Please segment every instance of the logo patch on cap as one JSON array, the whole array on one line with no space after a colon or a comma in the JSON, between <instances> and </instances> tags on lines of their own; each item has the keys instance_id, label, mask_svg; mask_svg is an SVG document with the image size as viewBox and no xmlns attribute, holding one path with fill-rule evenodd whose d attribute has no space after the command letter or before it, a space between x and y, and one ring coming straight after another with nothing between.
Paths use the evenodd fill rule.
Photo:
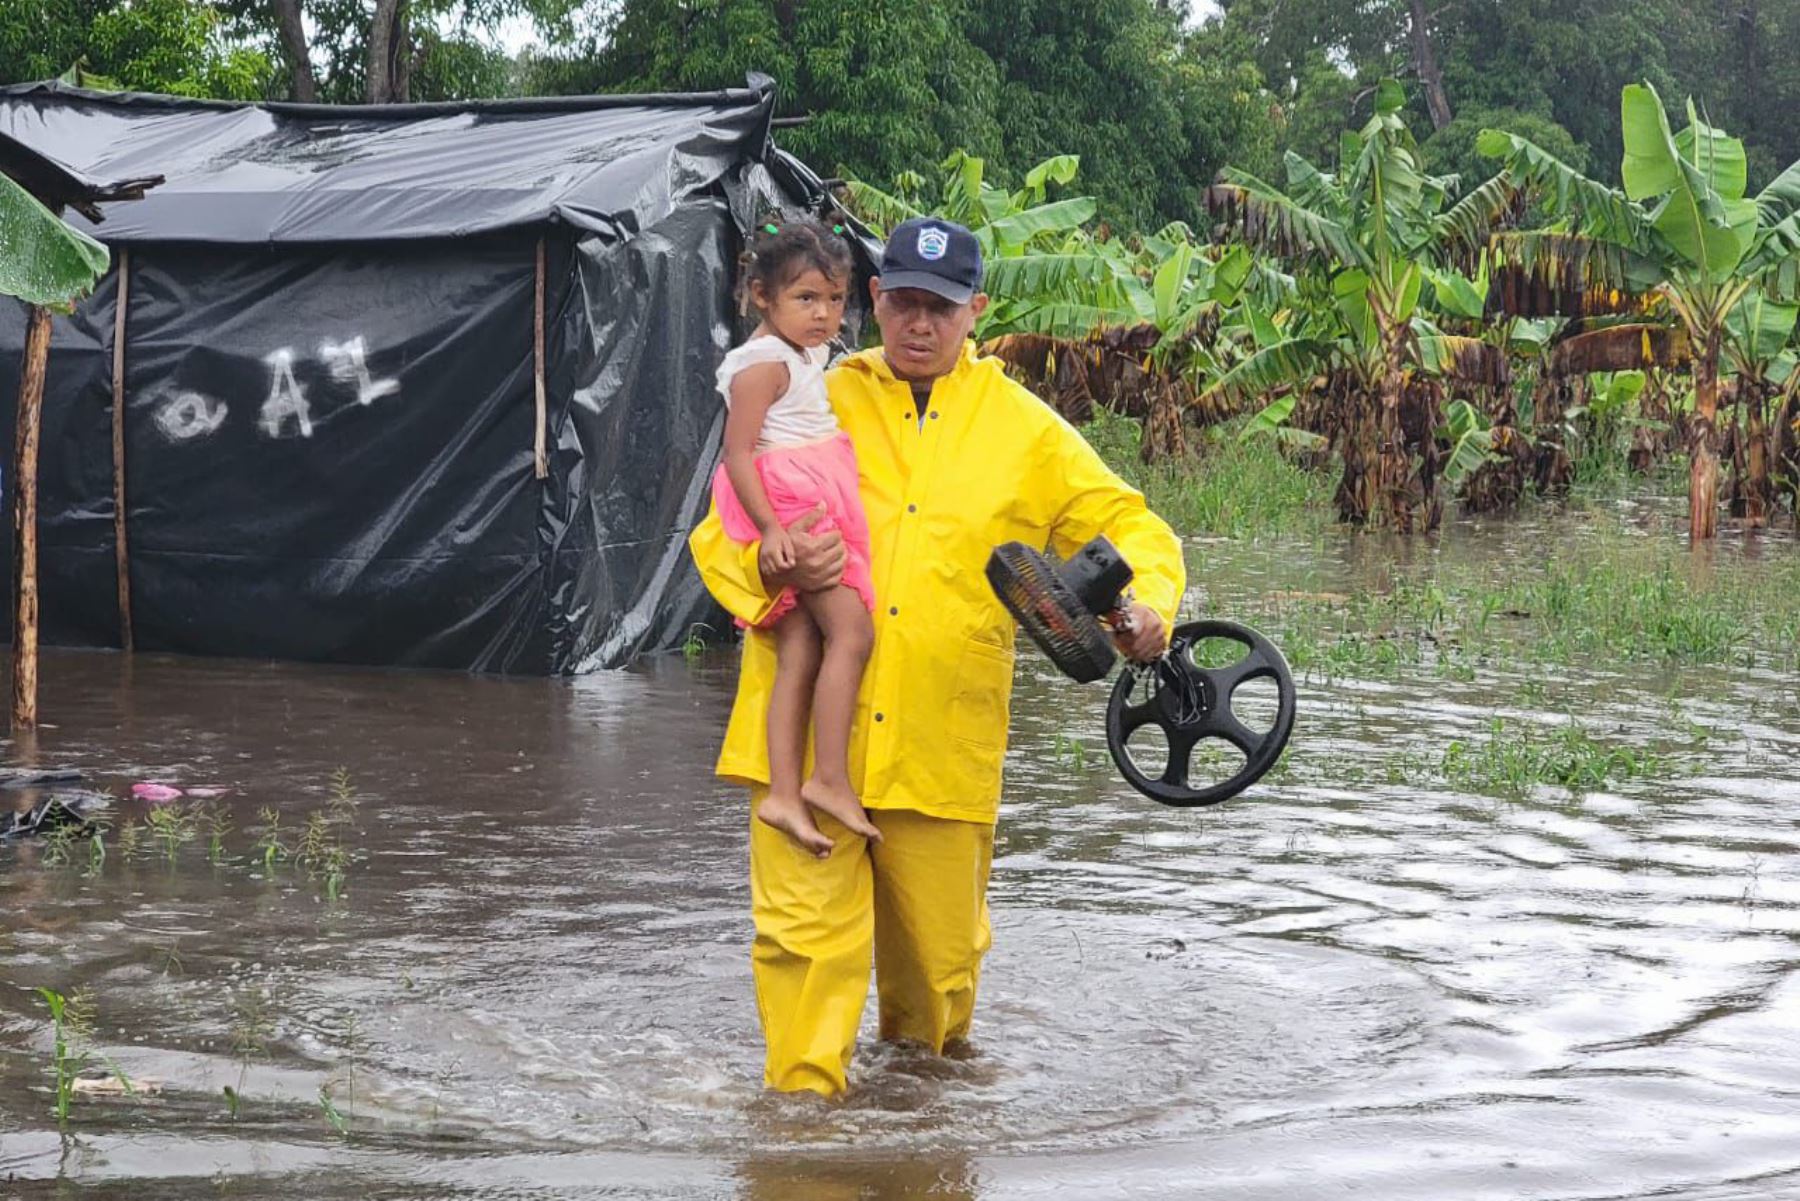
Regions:
<instances>
[{"instance_id":1,"label":"logo patch on cap","mask_svg":"<svg viewBox=\"0 0 1800 1201\"><path fill-rule=\"evenodd\" d=\"M930 261L936 261L943 258L948 250L949 236L948 231L936 228L925 228L920 231L917 240L917 252L921 258Z\"/></svg>"}]
</instances>

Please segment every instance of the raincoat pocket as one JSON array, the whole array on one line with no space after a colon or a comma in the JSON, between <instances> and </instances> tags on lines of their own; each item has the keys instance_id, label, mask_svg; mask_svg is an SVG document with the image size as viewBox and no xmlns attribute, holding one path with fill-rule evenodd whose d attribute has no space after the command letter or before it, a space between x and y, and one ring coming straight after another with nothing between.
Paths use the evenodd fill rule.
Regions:
<instances>
[{"instance_id":1,"label":"raincoat pocket","mask_svg":"<svg viewBox=\"0 0 1800 1201\"><path fill-rule=\"evenodd\" d=\"M977 639L971 639L966 643L959 662L955 687L948 713L949 731L953 737L972 746L1001 752L1006 745L1014 661L1014 652Z\"/></svg>"}]
</instances>

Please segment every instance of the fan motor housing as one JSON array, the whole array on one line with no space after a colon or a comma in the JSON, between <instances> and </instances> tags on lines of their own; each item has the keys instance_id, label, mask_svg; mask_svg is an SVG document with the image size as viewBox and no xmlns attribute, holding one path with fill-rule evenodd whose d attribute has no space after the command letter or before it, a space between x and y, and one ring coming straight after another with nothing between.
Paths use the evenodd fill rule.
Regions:
<instances>
[{"instance_id":1,"label":"fan motor housing","mask_svg":"<svg viewBox=\"0 0 1800 1201\"><path fill-rule=\"evenodd\" d=\"M1106 538L1098 537L1083 546L1075 555L1058 569L1064 581L1076 595L1088 613L1098 616L1109 613L1116 607L1122 594L1133 578L1132 568Z\"/></svg>"}]
</instances>

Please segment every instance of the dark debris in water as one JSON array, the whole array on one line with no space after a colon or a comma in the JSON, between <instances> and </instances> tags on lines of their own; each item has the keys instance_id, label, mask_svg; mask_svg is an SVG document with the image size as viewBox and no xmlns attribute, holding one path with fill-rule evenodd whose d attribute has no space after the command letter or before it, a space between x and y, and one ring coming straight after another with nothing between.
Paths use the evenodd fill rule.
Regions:
<instances>
[{"instance_id":1,"label":"dark debris in water","mask_svg":"<svg viewBox=\"0 0 1800 1201\"><path fill-rule=\"evenodd\" d=\"M69 826L89 827L99 813L110 807L112 798L103 793L65 786L81 783L83 777L79 771L68 769L0 769L0 822L0 843Z\"/></svg>"}]
</instances>

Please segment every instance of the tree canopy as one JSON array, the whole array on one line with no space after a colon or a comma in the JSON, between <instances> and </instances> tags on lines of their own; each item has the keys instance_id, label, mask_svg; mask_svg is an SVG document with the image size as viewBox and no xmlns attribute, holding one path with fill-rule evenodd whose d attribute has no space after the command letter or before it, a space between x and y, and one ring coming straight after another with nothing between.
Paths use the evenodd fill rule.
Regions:
<instances>
[{"instance_id":1,"label":"tree canopy","mask_svg":"<svg viewBox=\"0 0 1800 1201\"><path fill-rule=\"evenodd\" d=\"M739 86L753 69L778 80L783 115L810 117L781 140L826 173L891 184L902 172L928 171L958 147L983 158L994 181L1015 187L1033 164L1062 153L1081 157L1084 183L1108 220L1143 228L1199 217L1199 195L1225 165L1276 175L1286 151L1330 162L1340 133L1371 118L1380 79L1402 81L1424 168L1439 174L1481 175L1475 136L1486 127L1515 133L1608 183L1618 183L1619 88L1641 79L1669 96L1693 96L1710 123L1742 133L1752 175L1765 178L1800 155L1800 129L1783 115L1800 105L1800 65L1777 51L1800 33L1796 0L1429 0L1225 0L1202 18L1186 0L868 0L288 0L0 0L0 83L59 76L78 66L87 83L194 95L354 102ZM515 56L501 46L501 29L532 28L537 45Z\"/></svg>"}]
</instances>

